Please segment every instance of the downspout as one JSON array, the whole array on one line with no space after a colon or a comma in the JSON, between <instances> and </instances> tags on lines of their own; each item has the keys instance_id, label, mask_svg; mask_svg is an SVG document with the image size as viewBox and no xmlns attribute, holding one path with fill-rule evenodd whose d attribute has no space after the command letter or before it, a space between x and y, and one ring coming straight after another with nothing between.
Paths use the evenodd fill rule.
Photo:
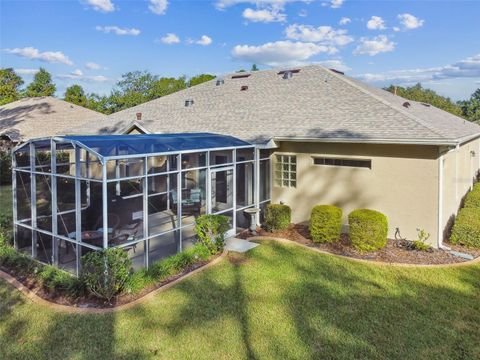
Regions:
<instances>
[{"instance_id":1,"label":"downspout","mask_svg":"<svg viewBox=\"0 0 480 360\"><path fill-rule=\"evenodd\" d=\"M443 225L442 227L443 219L444 195L444 155L443 153L439 155L438 174L439 181L438 186L438 224L437 241L438 249L449 250L451 249L443 245Z\"/></svg>"}]
</instances>

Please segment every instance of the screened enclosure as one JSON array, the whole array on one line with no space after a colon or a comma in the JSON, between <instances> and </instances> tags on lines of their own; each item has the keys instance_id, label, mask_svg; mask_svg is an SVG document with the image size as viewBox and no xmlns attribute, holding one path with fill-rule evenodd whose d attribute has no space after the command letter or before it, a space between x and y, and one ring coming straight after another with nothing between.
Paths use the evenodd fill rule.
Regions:
<instances>
[{"instance_id":1,"label":"screened enclosure","mask_svg":"<svg viewBox=\"0 0 480 360\"><path fill-rule=\"evenodd\" d=\"M230 219L229 237L249 225L249 217L243 212L250 207L263 207L270 199L270 151L258 149L244 141L228 136L205 133L163 134L84 136L65 136L30 140L12 152L15 247L42 262L55 265L76 274L81 272L81 255L115 246L127 251L135 268L148 267L148 264L187 248L195 241L194 224L197 217L203 214L222 214Z\"/></svg>"}]
</instances>

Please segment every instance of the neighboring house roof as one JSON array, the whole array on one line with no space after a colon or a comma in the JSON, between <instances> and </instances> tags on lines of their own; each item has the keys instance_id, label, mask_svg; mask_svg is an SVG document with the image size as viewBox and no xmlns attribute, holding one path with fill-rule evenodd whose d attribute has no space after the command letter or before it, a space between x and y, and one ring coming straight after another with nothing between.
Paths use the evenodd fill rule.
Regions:
<instances>
[{"instance_id":1,"label":"neighboring house roof","mask_svg":"<svg viewBox=\"0 0 480 360\"><path fill-rule=\"evenodd\" d=\"M284 79L277 69L247 73L236 73L223 76L224 83L217 86L217 81L213 80L113 114L88 129L88 133L118 133L127 130L134 122L137 113L142 113L142 120L138 122L147 130L154 133L195 132L204 131L230 135L255 143L261 143L273 139L317 139L325 141L400 143L455 144L468 138L480 136L480 126L433 107L405 99L380 89L374 88L346 76L317 65L304 66L289 79ZM185 100L193 99L193 105L185 107ZM402 106L407 101L410 107Z\"/></svg>"},{"instance_id":2,"label":"neighboring house roof","mask_svg":"<svg viewBox=\"0 0 480 360\"><path fill-rule=\"evenodd\" d=\"M106 118L106 115L70 103L53 97L36 97L34 98L26 98L0 106L0 137L5 136L16 142L20 142L35 138L70 133L72 128L79 126L91 125L95 120L100 120Z\"/></svg>"}]
</instances>

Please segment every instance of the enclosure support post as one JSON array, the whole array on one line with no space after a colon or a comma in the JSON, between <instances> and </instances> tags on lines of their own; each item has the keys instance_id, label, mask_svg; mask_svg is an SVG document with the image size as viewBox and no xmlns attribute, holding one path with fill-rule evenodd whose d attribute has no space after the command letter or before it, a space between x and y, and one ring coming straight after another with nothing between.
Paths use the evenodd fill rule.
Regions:
<instances>
[{"instance_id":1,"label":"enclosure support post","mask_svg":"<svg viewBox=\"0 0 480 360\"><path fill-rule=\"evenodd\" d=\"M57 205L57 180L56 171L57 167L56 152L56 142L52 139L50 140L51 144L51 199L52 221L52 231L53 235L52 244L52 263L56 266L58 266L59 253L58 244L58 221L57 214L58 210Z\"/></svg>"},{"instance_id":2,"label":"enclosure support post","mask_svg":"<svg viewBox=\"0 0 480 360\"><path fill-rule=\"evenodd\" d=\"M177 175L177 218L178 238L177 251L180 252L182 251L182 230L180 230L182 223L181 216L182 218L182 171L181 173L182 167L181 158L181 154L177 155L177 168L179 171Z\"/></svg>"},{"instance_id":3,"label":"enclosure support post","mask_svg":"<svg viewBox=\"0 0 480 360\"><path fill-rule=\"evenodd\" d=\"M237 183L236 185L237 179L237 155L237 150L233 148L233 155L232 153L233 159L232 158L233 168L233 176L232 187L233 185L232 194L232 202L233 206L232 221L232 227L235 235L237 230L236 221L237 212L236 211L237 206L236 202L237 194ZM227 187L228 185L228 179L227 181ZM228 192L228 187L227 190Z\"/></svg>"},{"instance_id":4,"label":"enclosure support post","mask_svg":"<svg viewBox=\"0 0 480 360\"><path fill-rule=\"evenodd\" d=\"M35 229L37 228L36 190L36 175L34 174L35 168L35 147L34 143L30 143L30 166L31 188L31 213L32 237L32 257L35 258L37 257L37 234Z\"/></svg>"},{"instance_id":5,"label":"enclosure support post","mask_svg":"<svg viewBox=\"0 0 480 360\"><path fill-rule=\"evenodd\" d=\"M80 181L81 173L81 149L75 145L75 231L76 235L75 237L78 242L82 242L81 229L82 229L81 222L81 185ZM77 242L76 246L76 273L78 277L81 272L81 259L82 247ZM88 152L87 154L87 160L88 158ZM88 168L88 161L87 166Z\"/></svg>"},{"instance_id":6,"label":"enclosure support post","mask_svg":"<svg viewBox=\"0 0 480 360\"><path fill-rule=\"evenodd\" d=\"M18 244L18 237L17 228L16 224L18 220L17 207L17 174L15 170L17 166L15 155L13 151L11 153L12 175L12 190L13 224L13 235L14 247L17 251L19 247Z\"/></svg>"},{"instance_id":7,"label":"enclosure support post","mask_svg":"<svg viewBox=\"0 0 480 360\"><path fill-rule=\"evenodd\" d=\"M260 208L260 149L256 147L255 146L254 153L254 200L255 208ZM260 217L258 212L255 217L256 217L255 221L258 227L259 225L260 227Z\"/></svg>"},{"instance_id":8,"label":"enclosure support post","mask_svg":"<svg viewBox=\"0 0 480 360\"><path fill-rule=\"evenodd\" d=\"M108 204L107 181L107 166L106 164L102 162L102 215L103 223L102 227L103 231L103 248L106 249L108 248Z\"/></svg>"},{"instance_id":9,"label":"enclosure support post","mask_svg":"<svg viewBox=\"0 0 480 360\"><path fill-rule=\"evenodd\" d=\"M143 171L144 176L143 179L143 238L147 238L148 236L149 223L148 208L148 185L147 168L148 170L147 162L148 158L146 157L144 158ZM144 241L144 265L148 270L149 264L149 241L148 239Z\"/></svg>"},{"instance_id":10,"label":"enclosure support post","mask_svg":"<svg viewBox=\"0 0 480 360\"><path fill-rule=\"evenodd\" d=\"M210 159L210 151L207 151L207 156L206 163L207 167L206 182L207 180L206 189L206 211L207 215L212 213L211 202L212 204L211 197L211 192L212 180L211 176Z\"/></svg>"}]
</instances>

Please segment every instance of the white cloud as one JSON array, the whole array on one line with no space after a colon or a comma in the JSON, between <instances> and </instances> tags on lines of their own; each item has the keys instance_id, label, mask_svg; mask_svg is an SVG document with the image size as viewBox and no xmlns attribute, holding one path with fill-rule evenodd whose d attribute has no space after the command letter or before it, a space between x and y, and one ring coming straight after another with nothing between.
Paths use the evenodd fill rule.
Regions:
<instances>
[{"instance_id":1,"label":"white cloud","mask_svg":"<svg viewBox=\"0 0 480 360\"><path fill-rule=\"evenodd\" d=\"M394 50L396 44L388 39L388 37L384 35L380 35L372 38L361 37L360 43L354 51L354 54L365 54L371 56L377 55L377 54L386 52L390 52Z\"/></svg>"},{"instance_id":2,"label":"white cloud","mask_svg":"<svg viewBox=\"0 0 480 360\"><path fill-rule=\"evenodd\" d=\"M93 7L94 10L98 11L107 12L111 12L115 10L115 7L113 3L109 0L86 0L85 3L92 7Z\"/></svg>"},{"instance_id":3,"label":"white cloud","mask_svg":"<svg viewBox=\"0 0 480 360\"><path fill-rule=\"evenodd\" d=\"M110 80L110 79L102 75L98 75L92 76L82 74L84 73L79 69L75 69L75 70L68 74L60 74L55 77L66 80L72 80L90 82L105 82Z\"/></svg>"},{"instance_id":4,"label":"white cloud","mask_svg":"<svg viewBox=\"0 0 480 360\"><path fill-rule=\"evenodd\" d=\"M480 54L478 54L448 65L437 67L400 70L395 70L384 73L368 73L359 75L358 77L363 80L371 82L410 84L421 82L457 78L480 78Z\"/></svg>"},{"instance_id":5,"label":"white cloud","mask_svg":"<svg viewBox=\"0 0 480 360\"><path fill-rule=\"evenodd\" d=\"M306 17L308 14L307 10L303 9L299 11L298 16L302 17Z\"/></svg>"},{"instance_id":6,"label":"white cloud","mask_svg":"<svg viewBox=\"0 0 480 360\"><path fill-rule=\"evenodd\" d=\"M243 12L242 15L244 18L252 22L262 22L266 23L275 22L284 22L286 19L286 14L281 12L280 9L273 8L269 9L259 9L255 10L250 8L246 8Z\"/></svg>"},{"instance_id":7,"label":"white cloud","mask_svg":"<svg viewBox=\"0 0 480 360\"><path fill-rule=\"evenodd\" d=\"M344 1L345 0L331 0L330 5L331 8L339 8L343 5Z\"/></svg>"},{"instance_id":8,"label":"white cloud","mask_svg":"<svg viewBox=\"0 0 480 360\"><path fill-rule=\"evenodd\" d=\"M346 45L350 43L354 40L353 37L349 36L347 30L339 29L335 29L329 26L320 26L316 28L312 26L308 25L302 25L294 24L289 26L285 29L285 33L287 38L306 42L319 42L325 44L331 45L342 46Z\"/></svg>"},{"instance_id":9,"label":"white cloud","mask_svg":"<svg viewBox=\"0 0 480 360\"><path fill-rule=\"evenodd\" d=\"M398 32L401 30L399 27L395 26L393 27L393 31Z\"/></svg>"},{"instance_id":10,"label":"white cloud","mask_svg":"<svg viewBox=\"0 0 480 360\"><path fill-rule=\"evenodd\" d=\"M330 59L332 60L319 61L318 63L323 66L328 68L338 70L344 72L351 70L352 69L345 64L344 64L342 60L338 59Z\"/></svg>"},{"instance_id":11,"label":"white cloud","mask_svg":"<svg viewBox=\"0 0 480 360\"><path fill-rule=\"evenodd\" d=\"M17 68L19 69L14 69L14 70L17 74L24 75L33 75L39 71L38 69L29 69Z\"/></svg>"},{"instance_id":12,"label":"white cloud","mask_svg":"<svg viewBox=\"0 0 480 360\"><path fill-rule=\"evenodd\" d=\"M345 25L351 22L351 19L347 17L342 17L339 22L340 25Z\"/></svg>"},{"instance_id":13,"label":"white cloud","mask_svg":"<svg viewBox=\"0 0 480 360\"><path fill-rule=\"evenodd\" d=\"M386 29L385 22L381 17L377 16L372 16L370 20L367 23L367 28L371 30L382 30Z\"/></svg>"},{"instance_id":14,"label":"white cloud","mask_svg":"<svg viewBox=\"0 0 480 360\"><path fill-rule=\"evenodd\" d=\"M331 54L336 52L335 48L329 46L302 42L286 41L270 42L259 46L241 45L236 45L232 51L232 56L237 59L256 64L272 66L278 66L297 65L304 62L313 56L322 53L327 53Z\"/></svg>"},{"instance_id":15,"label":"white cloud","mask_svg":"<svg viewBox=\"0 0 480 360\"><path fill-rule=\"evenodd\" d=\"M208 36L206 35L202 35L200 39L201 40L196 41L196 44L204 46L207 46L211 44L212 43L212 39Z\"/></svg>"},{"instance_id":16,"label":"white cloud","mask_svg":"<svg viewBox=\"0 0 480 360\"><path fill-rule=\"evenodd\" d=\"M164 37L160 38L160 42L161 42L165 44L175 44L180 43L180 39L179 38L176 34L172 33L167 33Z\"/></svg>"},{"instance_id":17,"label":"white cloud","mask_svg":"<svg viewBox=\"0 0 480 360\"><path fill-rule=\"evenodd\" d=\"M415 29L420 27L424 25L424 20L418 18L413 15L406 13L397 16L401 24L405 30L410 30Z\"/></svg>"},{"instance_id":18,"label":"white cloud","mask_svg":"<svg viewBox=\"0 0 480 360\"><path fill-rule=\"evenodd\" d=\"M101 66L100 65L93 62L87 62L86 64L85 62L85 67L90 70L97 70L101 69Z\"/></svg>"},{"instance_id":19,"label":"white cloud","mask_svg":"<svg viewBox=\"0 0 480 360\"><path fill-rule=\"evenodd\" d=\"M95 30L100 31L106 33L114 33L114 34L123 36L124 35L136 36L140 34L140 30L135 28L121 28L117 26L96 26Z\"/></svg>"},{"instance_id":20,"label":"white cloud","mask_svg":"<svg viewBox=\"0 0 480 360\"><path fill-rule=\"evenodd\" d=\"M229 7L234 6L240 4L250 4L255 5L258 7L275 7L279 9L284 7L288 3L292 3L299 2L308 3L312 0L217 0L215 3L215 7L219 10L223 10Z\"/></svg>"},{"instance_id":21,"label":"white cloud","mask_svg":"<svg viewBox=\"0 0 480 360\"><path fill-rule=\"evenodd\" d=\"M32 47L26 47L22 48L5 49L4 51L10 54L13 54L22 57L34 60L39 60L44 62L53 63L60 63L71 66L73 63L66 55L59 51L49 51L41 52L37 49Z\"/></svg>"},{"instance_id":22,"label":"white cloud","mask_svg":"<svg viewBox=\"0 0 480 360\"><path fill-rule=\"evenodd\" d=\"M149 0L150 5L147 7L154 13L160 15L164 15L167 9L169 2L168 4L168 0Z\"/></svg>"}]
</instances>

